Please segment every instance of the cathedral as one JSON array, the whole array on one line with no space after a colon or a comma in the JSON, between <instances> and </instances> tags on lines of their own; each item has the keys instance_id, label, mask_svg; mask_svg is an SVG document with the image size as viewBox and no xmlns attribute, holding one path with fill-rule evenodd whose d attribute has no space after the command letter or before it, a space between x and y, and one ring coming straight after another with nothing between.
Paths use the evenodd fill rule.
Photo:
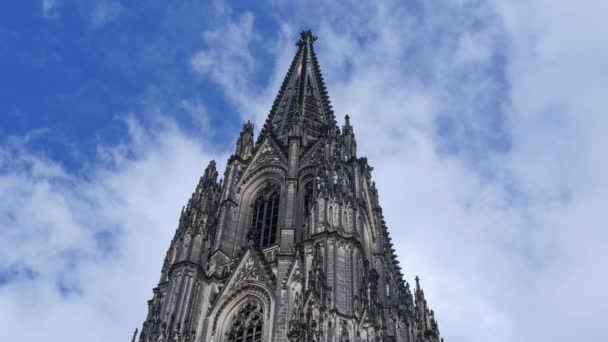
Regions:
<instances>
[{"instance_id":1,"label":"cathedral","mask_svg":"<svg viewBox=\"0 0 608 342\"><path fill-rule=\"evenodd\" d=\"M163 263L159 282L148 305L148 313L139 337L139 342L255 342L266 341L331 342L387 341L420 342L441 342L437 323L417 277L413 286L405 281L379 203L379 196L371 175L372 169L366 158L357 156L355 133L347 115L340 129L335 119L313 45L316 38L310 31L303 31L297 43L297 50L268 116L255 141L251 122L245 123L220 181L214 160L210 162L181 214L177 228Z\"/></svg>"}]
</instances>

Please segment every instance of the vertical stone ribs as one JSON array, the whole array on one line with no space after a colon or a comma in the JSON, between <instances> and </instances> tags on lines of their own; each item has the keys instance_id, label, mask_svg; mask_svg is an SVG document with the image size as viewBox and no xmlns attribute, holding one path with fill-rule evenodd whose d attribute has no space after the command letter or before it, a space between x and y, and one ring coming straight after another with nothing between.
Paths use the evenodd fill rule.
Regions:
<instances>
[{"instance_id":1,"label":"vertical stone ribs","mask_svg":"<svg viewBox=\"0 0 608 342\"><path fill-rule=\"evenodd\" d=\"M303 142L305 146L317 140L324 134L328 127L336 124L332 109L324 82L314 50L313 42L317 39L310 31L303 31L297 44L298 50L290 66L275 100L269 115L261 131L258 142L269 134L286 144L287 135L293 130L295 125L299 125L303 132Z\"/></svg>"}]
</instances>

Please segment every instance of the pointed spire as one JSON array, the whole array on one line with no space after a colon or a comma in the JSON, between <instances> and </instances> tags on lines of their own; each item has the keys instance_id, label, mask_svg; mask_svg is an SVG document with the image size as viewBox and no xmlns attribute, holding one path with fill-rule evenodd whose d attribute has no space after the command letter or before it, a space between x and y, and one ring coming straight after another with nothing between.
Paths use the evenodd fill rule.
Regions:
<instances>
[{"instance_id":1,"label":"pointed spire","mask_svg":"<svg viewBox=\"0 0 608 342\"><path fill-rule=\"evenodd\" d=\"M439 337L439 332L438 325L434 317L434 311L429 309L424 293L420 285L420 280L418 276L416 276L416 290L414 295L415 299L416 313L416 318L420 327L425 331L425 334L431 334L435 336L435 337Z\"/></svg>"},{"instance_id":2,"label":"pointed spire","mask_svg":"<svg viewBox=\"0 0 608 342\"><path fill-rule=\"evenodd\" d=\"M345 123L342 127L342 137L344 145L344 160L348 160L356 156L356 141L353 128L350 122L350 118L347 113L345 116Z\"/></svg>"},{"instance_id":3,"label":"pointed spire","mask_svg":"<svg viewBox=\"0 0 608 342\"><path fill-rule=\"evenodd\" d=\"M221 184L217 183L218 173L215 160L211 160L205 169L194 192L192 194L186 206L182 210L178 227L176 232L176 236L181 235L187 231L194 232L203 232L208 220L210 214L213 213L217 205L218 195L221 189Z\"/></svg>"},{"instance_id":4,"label":"pointed spire","mask_svg":"<svg viewBox=\"0 0 608 342\"><path fill-rule=\"evenodd\" d=\"M205 170L204 175L203 177L208 180L212 180L212 181L216 182L218 174L216 167L216 163L215 160L211 160Z\"/></svg>"},{"instance_id":5,"label":"pointed spire","mask_svg":"<svg viewBox=\"0 0 608 342\"><path fill-rule=\"evenodd\" d=\"M311 44L319 38L313 35L311 30L305 30L300 33L300 38L296 44L297 46L301 46L307 44Z\"/></svg>"},{"instance_id":6,"label":"pointed spire","mask_svg":"<svg viewBox=\"0 0 608 342\"><path fill-rule=\"evenodd\" d=\"M428 311L426 300L424 294L424 292L421 287L420 283L420 279L417 275L415 279L416 283L416 289L414 295L416 301L416 305L418 306L421 311L421 314L426 314L427 309Z\"/></svg>"},{"instance_id":7,"label":"pointed spire","mask_svg":"<svg viewBox=\"0 0 608 342\"><path fill-rule=\"evenodd\" d=\"M305 145L318 139L327 132L327 127L336 126L334 115L329 100L324 82L314 50L313 42L317 39L310 30L302 32L297 43L298 49L276 97L268 117L258 137L258 143L264 136L271 135L275 137L281 142L285 142L288 135L296 132L303 135ZM297 128L293 126L301 126L301 130Z\"/></svg>"},{"instance_id":8,"label":"pointed spire","mask_svg":"<svg viewBox=\"0 0 608 342\"><path fill-rule=\"evenodd\" d=\"M136 328L133 335L132 340L131 342L135 342L138 331L138 329Z\"/></svg>"},{"instance_id":9,"label":"pointed spire","mask_svg":"<svg viewBox=\"0 0 608 342\"><path fill-rule=\"evenodd\" d=\"M242 130L237 141L235 154L241 158L245 160L249 159L252 155L253 151L253 131L254 125L249 121L243 125Z\"/></svg>"},{"instance_id":10,"label":"pointed spire","mask_svg":"<svg viewBox=\"0 0 608 342\"><path fill-rule=\"evenodd\" d=\"M205 169L203 175L200 179L195 192L193 194L186 208L186 212L193 204L194 206L196 202L200 205L203 198L209 197L216 192L219 191L219 185L217 181L218 173L215 160L211 160Z\"/></svg>"},{"instance_id":11,"label":"pointed spire","mask_svg":"<svg viewBox=\"0 0 608 342\"><path fill-rule=\"evenodd\" d=\"M343 131L345 134L347 130L352 131L352 127L350 123L350 117L347 113L345 116L345 125L343 127Z\"/></svg>"}]
</instances>

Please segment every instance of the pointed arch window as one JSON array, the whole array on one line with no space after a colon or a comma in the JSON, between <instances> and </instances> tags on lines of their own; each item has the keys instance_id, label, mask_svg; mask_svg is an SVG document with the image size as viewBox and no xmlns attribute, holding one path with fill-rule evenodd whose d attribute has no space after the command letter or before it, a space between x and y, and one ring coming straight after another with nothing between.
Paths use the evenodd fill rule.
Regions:
<instances>
[{"instance_id":1,"label":"pointed arch window","mask_svg":"<svg viewBox=\"0 0 608 342\"><path fill-rule=\"evenodd\" d=\"M254 238L259 247L266 247L274 244L276 240L279 206L279 188L277 185L269 183L259 191L253 204L253 213L251 229Z\"/></svg>"},{"instance_id":2,"label":"pointed arch window","mask_svg":"<svg viewBox=\"0 0 608 342\"><path fill-rule=\"evenodd\" d=\"M239 310L232 319L230 330L228 332L228 342L261 342L264 322L263 317L263 309L260 304L254 301L247 301Z\"/></svg>"}]
</instances>

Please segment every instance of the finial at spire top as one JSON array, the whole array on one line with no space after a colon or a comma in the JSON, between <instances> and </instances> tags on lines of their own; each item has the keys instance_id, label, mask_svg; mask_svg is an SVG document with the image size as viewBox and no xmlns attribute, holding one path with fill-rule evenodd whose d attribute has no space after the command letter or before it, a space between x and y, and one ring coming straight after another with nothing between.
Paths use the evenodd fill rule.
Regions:
<instances>
[{"instance_id":1,"label":"finial at spire top","mask_svg":"<svg viewBox=\"0 0 608 342\"><path fill-rule=\"evenodd\" d=\"M216 164L215 160L211 160L208 164L204 171L203 175L201 178L199 185L201 185L206 182L211 181L216 182L217 177L218 173L217 174Z\"/></svg>"},{"instance_id":2,"label":"finial at spire top","mask_svg":"<svg viewBox=\"0 0 608 342\"><path fill-rule=\"evenodd\" d=\"M317 37L313 35L311 30L305 30L300 33L300 38L297 43L298 46L300 46L308 42L311 43L312 43L317 40Z\"/></svg>"},{"instance_id":3,"label":"finial at spire top","mask_svg":"<svg viewBox=\"0 0 608 342\"><path fill-rule=\"evenodd\" d=\"M215 160L211 160L208 164L205 170L205 173L210 172L214 172L216 169L216 164Z\"/></svg>"},{"instance_id":4,"label":"finial at spire top","mask_svg":"<svg viewBox=\"0 0 608 342\"><path fill-rule=\"evenodd\" d=\"M246 120L248 121L243 125L243 131L252 131L254 126L252 122L250 120Z\"/></svg>"}]
</instances>

